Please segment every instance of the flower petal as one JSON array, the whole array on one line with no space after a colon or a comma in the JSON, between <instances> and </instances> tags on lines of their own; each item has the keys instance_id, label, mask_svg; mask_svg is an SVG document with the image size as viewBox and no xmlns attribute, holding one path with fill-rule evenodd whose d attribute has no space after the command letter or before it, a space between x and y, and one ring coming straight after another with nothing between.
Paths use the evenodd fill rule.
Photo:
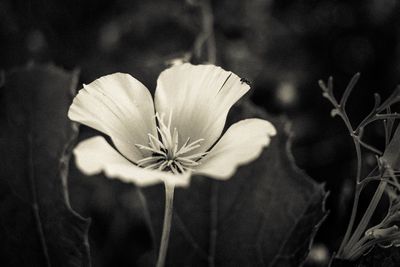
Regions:
<instances>
[{"instance_id":1,"label":"flower petal","mask_svg":"<svg viewBox=\"0 0 400 267\"><path fill-rule=\"evenodd\" d=\"M116 178L124 182L134 183L139 186L148 186L165 181L173 184L177 186L187 186L189 183L191 173L187 172L185 174L177 175L170 173L156 170L146 169L137 166L126 159L113 148L107 142L102 136L97 136L83 141L74 149L74 153L77 165L82 172L87 175L92 175L100 173L103 171L108 178Z\"/></svg>"},{"instance_id":2,"label":"flower petal","mask_svg":"<svg viewBox=\"0 0 400 267\"><path fill-rule=\"evenodd\" d=\"M191 153L197 153L206 151L211 147L220 136L224 126L228 112L232 105L251 88L236 75L221 68L213 65L193 65L186 63L180 65L174 66L162 72L158 78L155 96L155 104L157 113L163 113L168 117L172 111L171 131L176 127L179 133L179 147L181 147L188 138L193 141L200 139L205 139L200 148L192 151Z\"/></svg>"},{"instance_id":3,"label":"flower petal","mask_svg":"<svg viewBox=\"0 0 400 267\"><path fill-rule=\"evenodd\" d=\"M200 163L199 167L194 172L219 179L226 179L231 177L234 173L239 165L242 165L254 160L260 155L264 147L269 145L270 141L270 137L276 135L276 129L270 122L260 119L246 119L232 125L221 138Z\"/></svg>"},{"instance_id":4,"label":"flower petal","mask_svg":"<svg viewBox=\"0 0 400 267\"><path fill-rule=\"evenodd\" d=\"M128 74L117 73L105 76L98 79L81 89L78 94L74 99L69 111L68 115L71 120L79 122L102 132L110 136L115 145L120 152L129 159L134 162L146 156L134 145L137 144L147 145L148 141L147 133L156 134L156 127L154 115L154 107L152 97L150 93L144 85Z\"/></svg>"}]
</instances>

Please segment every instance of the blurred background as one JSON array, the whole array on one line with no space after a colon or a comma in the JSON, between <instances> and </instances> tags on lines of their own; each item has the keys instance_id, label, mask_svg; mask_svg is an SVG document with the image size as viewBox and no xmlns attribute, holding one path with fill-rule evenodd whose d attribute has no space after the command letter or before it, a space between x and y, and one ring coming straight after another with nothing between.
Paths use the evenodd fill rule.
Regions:
<instances>
[{"instance_id":1,"label":"blurred background","mask_svg":"<svg viewBox=\"0 0 400 267\"><path fill-rule=\"evenodd\" d=\"M348 103L348 113L354 124L363 118L373 105L373 93L378 92L385 98L400 81L400 2L393 0L337 1L331 0L295 1L279 0L220 0L211 2L217 53L217 64L248 79L252 85L251 100L271 114L287 116L291 120L294 133L293 152L298 165L317 181L325 184L330 193L327 203L330 214L317 235L308 266L324 266L329 254L338 247L346 226L350 210L355 170L355 155L351 140L342 122L337 118L330 118L331 105L323 97L316 81L334 76L335 95L340 96L351 77L357 72L361 72L361 78ZM32 62L50 62L69 70L80 69L80 83L88 83L100 76L118 71L130 73L154 91L158 74L169 60L185 56L192 51L196 38L202 30L202 15L194 1L150 0L145 1L125 0L36 0L0 0L0 69L8 70ZM96 265L96 260L105 266L107 261L112 262L117 249L112 247L113 253L106 253L117 239L122 223L109 218L110 210L118 210L118 214L113 213L114 218L125 216L129 194L123 194L127 189L114 181L120 202L116 203L116 193L107 191L109 180L95 185L93 181L82 181L74 176L70 180L73 206L83 215L92 217L91 243ZM383 127L375 124L365 133L368 140L382 148ZM132 217L130 223L136 223L139 227L134 234L139 245L150 246L139 221ZM376 164L373 155L364 153L366 167ZM89 129L82 127L81 138L92 134Z\"/></svg>"}]
</instances>

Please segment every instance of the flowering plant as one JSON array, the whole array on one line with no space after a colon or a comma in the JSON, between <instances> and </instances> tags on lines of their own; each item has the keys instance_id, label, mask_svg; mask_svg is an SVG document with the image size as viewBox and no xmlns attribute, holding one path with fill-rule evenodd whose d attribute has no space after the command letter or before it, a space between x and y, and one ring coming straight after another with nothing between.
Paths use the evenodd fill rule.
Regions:
<instances>
[{"instance_id":1,"label":"flowering plant","mask_svg":"<svg viewBox=\"0 0 400 267\"><path fill-rule=\"evenodd\" d=\"M110 136L117 150L110 146L102 136L94 137L79 144L74 151L78 167L89 176L104 171L107 176L143 186L164 181L166 196L163 230L157 266L164 266L171 226L174 186L188 186L191 173L201 174L218 179L226 179L232 176L238 166L251 161L259 156L263 148L269 144L271 136L276 135L276 130L270 122L260 119L249 119L241 121L231 126L222 137L218 140L223 130L228 112L232 105L250 89L249 85L236 75L213 65L192 65L188 63L174 66L161 73L158 79L154 106L151 95L144 85L129 75L118 73L103 77L84 87L75 98L68 112L69 119L85 124Z\"/></svg>"}]
</instances>

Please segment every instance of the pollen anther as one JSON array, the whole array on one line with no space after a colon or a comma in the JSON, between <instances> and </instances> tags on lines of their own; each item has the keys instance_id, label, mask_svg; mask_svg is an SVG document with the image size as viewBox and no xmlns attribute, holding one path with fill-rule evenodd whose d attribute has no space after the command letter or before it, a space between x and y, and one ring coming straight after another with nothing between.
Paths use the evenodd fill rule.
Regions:
<instances>
[{"instance_id":1,"label":"pollen anther","mask_svg":"<svg viewBox=\"0 0 400 267\"><path fill-rule=\"evenodd\" d=\"M205 139L199 139L192 142L189 137L181 147L179 147L179 134L176 128L171 129L171 122L172 114L171 112L166 125L164 122L164 114L161 115L156 112L156 118L158 123L157 130L158 136L148 133L148 139L149 141L147 147L146 145L136 144L136 147L144 151L148 151L152 153L151 156L142 159L137 162L138 166L151 169L157 169L163 171L170 171L173 173L181 173L190 170L201 163L198 161L208 153L206 152L191 154L195 149L201 147L201 143Z\"/></svg>"}]
</instances>

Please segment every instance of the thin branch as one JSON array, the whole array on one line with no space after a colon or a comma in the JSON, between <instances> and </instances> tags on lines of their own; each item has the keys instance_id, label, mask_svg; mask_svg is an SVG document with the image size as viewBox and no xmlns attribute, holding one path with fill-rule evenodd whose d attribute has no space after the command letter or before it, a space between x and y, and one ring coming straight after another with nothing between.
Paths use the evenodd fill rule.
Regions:
<instances>
[{"instance_id":1,"label":"thin branch","mask_svg":"<svg viewBox=\"0 0 400 267\"><path fill-rule=\"evenodd\" d=\"M400 101L400 85L398 85L391 95L385 100L377 110L378 113L382 112L395 103Z\"/></svg>"},{"instance_id":2,"label":"thin branch","mask_svg":"<svg viewBox=\"0 0 400 267\"><path fill-rule=\"evenodd\" d=\"M389 118L388 119L384 119L383 121L385 133L385 147L387 147L388 146L390 142L393 129L395 119ZM391 107L388 107L386 110L386 114L391 114Z\"/></svg>"},{"instance_id":3,"label":"thin branch","mask_svg":"<svg viewBox=\"0 0 400 267\"><path fill-rule=\"evenodd\" d=\"M383 153L383 152L376 148L371 145L368 144L364 142L360 139L357 141L361 144L360 145L376 154L381 156Z\"/></svg>"},{"instance_id":4,"label":"thin branch","mask_svg":"<svg viewBox=\"0 0 400 267\"><path fill-rule=\"evenodd\" d=\"M359 124L360 125L356 128L355 132L359 131L359 130L364 128L367 125L375 121L379 120L396 119L400 119L400 114L396 113L393 113L389 114L376 114L373 116L367 119L363 120L363 122Z\"/></svg>"},{"instance_id":5,"label":"thin branch","mask_svg":"<svg viewBox=\"0 0 400 267\"><path fill-rule=\"evenodd\" d=\"M341 106L344 111L348 98L354 87L358 81L360 77L360 73L356 73L352 78L347 87L342 97L340 102L340 106Z\"/></svg>"},{"instance_id":6,"label":"thin branch","mask_svg":"<svg viewBox=\"0 0 400 267\"><path fill-rule=\"evenodd\" d=\"M357 212L358 208L358 204L361 191L362 190L356 189L355 197L354 198L353 202L352 211L349 223L346 232L339 249L338 254L338 255L342 255L343 253L344 248L348 241L350 237L351 231L353 228Z\"/></svg>"},{"instance_id":7,"label":"thin branch","mask_svg":"<svg viewBox=\"0 0 400 267\"><path fill-rule=\"evenodd\" d=\"M359 124L355 130L355 132L357 132L361 129L362 129L368 124L372 121L370 120L375 117L377 110L379 107L381 100L379 94L374 94L374 106L372 110L370 112Z\"/></svg>"}]
</instances>

